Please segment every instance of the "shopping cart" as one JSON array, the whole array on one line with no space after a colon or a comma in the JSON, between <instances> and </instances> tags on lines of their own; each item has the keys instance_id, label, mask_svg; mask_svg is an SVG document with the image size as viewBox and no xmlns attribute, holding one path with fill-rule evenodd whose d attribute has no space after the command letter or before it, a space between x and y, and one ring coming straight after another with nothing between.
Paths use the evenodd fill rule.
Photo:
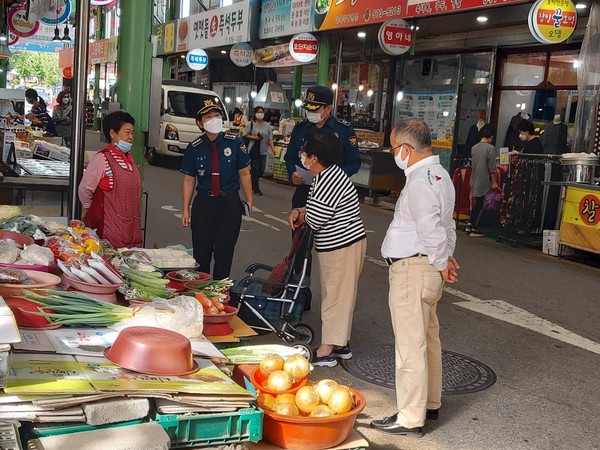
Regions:
<instances>
[{"instance_id":1,"label":"shopping cart","mask_svg":"<svg viewBox=\"0 0 600 450\"><path fill-rule=\"evenodd\" d=\"M313 241L313 233L307 226L296 231L290 253L279 265L275 267L260 263L251 264L244 270L248 275L235 283L230 292L232 305L238 304L239 308L238 316L254 329L261 334L273 332L285 342L301 351L303 355L310 360L312 353L310 346L314 337L314 330L308 325L301 322L303 313L311 299L310 284L310 277L307 273L310 267ZM275 273L280 271L284 275L280 277ZM301 264L297 259L302 258Z\"/></svg>"}]
</instances>

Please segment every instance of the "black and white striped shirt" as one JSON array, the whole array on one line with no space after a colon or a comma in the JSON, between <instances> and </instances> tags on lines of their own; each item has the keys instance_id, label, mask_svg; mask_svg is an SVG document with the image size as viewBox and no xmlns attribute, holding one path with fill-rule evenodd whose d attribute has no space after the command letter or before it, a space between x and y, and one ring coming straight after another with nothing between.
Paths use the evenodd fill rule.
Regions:
<instances>
[{"instance_id":1,"label":"black and white striped shirt","mask_svg":"<svg viewBox=\"0 0 600 450\"><path fill-rule=\"evenodd\" d=\"M360 209L358 195L356 189L345 172L336 165L332 165L318 174L313 181L306 207L306 222L315 232L315 250L320 251L330 251L346 247L367 237L360 216Z\"/></svg>"}]
</instances>

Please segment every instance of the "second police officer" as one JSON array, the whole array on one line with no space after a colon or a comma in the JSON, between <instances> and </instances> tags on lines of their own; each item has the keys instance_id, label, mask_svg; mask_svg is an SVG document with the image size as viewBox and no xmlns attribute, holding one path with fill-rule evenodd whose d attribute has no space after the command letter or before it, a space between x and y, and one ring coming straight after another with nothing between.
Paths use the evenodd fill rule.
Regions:
<instances>
[{"instance_id":1,"label":"second police officer","mask_svg":"<svg viewBox=\"0 0 600 450\"><path fill-rule=\"evenodd\" d=\"M295 126L292 132L285 156L286 166L292 182L296 187L292 200L292 208L305 207L311 185L305 184L301 176L297 173L296 166L302 167L299 155L305 141L305 134L312 128L327 128L334 132L342 144L343 148L343 158L336 164L349 176L357 173L361 164L360 154L358 149L356 133L350 124L333 116L333 109L334 93L330 88L323 86L314 86L307 89L306 96L303 107L306 111L306 119Z\"/></svg>"},{"instance_id":2,"label":"second police officer","mask_svg":"<svg viewBox=\"0 0 600 450\"><path fill-rule=\"evenodd\" d=\"M240 186L243 191L248 211L252 210L253 197L252 193L249 154L242 140L238 135L223 130L221 105L212 99L206 99L196 114L196 125L205 133L189 144L184 155L180 170L183 174L183 210L181 222L184 227L191 226L194 258L199 265L198 270L211 274L211 263L214 258L212 274L214 279L221 279L229 277L236 243L239 235L244 208L239 193ZM195 188L196 195L192 203Z\"/></svg>"}]
</instances>

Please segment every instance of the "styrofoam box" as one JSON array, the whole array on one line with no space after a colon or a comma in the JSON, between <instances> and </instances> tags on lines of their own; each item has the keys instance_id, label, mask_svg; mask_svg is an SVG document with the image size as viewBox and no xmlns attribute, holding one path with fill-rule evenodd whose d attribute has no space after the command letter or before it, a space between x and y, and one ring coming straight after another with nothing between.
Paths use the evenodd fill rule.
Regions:
<instances>
[{"instance_id":1,"label":"styrofoam box","mask_svg":"<svg viewBox=\"0 0 600 450\"><path fill-rule=\"evenodd\" d=\"M542 249L543 253L553 256L559 256L560 252L560 230L543 230L543 238Z\"/></svg>"}]
</instances>

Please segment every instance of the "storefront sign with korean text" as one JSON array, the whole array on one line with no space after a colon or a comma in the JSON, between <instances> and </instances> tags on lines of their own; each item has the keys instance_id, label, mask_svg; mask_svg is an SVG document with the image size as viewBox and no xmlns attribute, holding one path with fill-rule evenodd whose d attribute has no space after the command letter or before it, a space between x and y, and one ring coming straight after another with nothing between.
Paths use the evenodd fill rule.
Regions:
<instances>
[{"instance_id":1,"label":"storefront sign with korean text","mask_svg":"<svg viewBox=\"0 0 600 450\"><path fill-rule=\"evenodd\" d=\"M403 17L408 18L441 14L472 9L492 7L515 3L527 3L529 0L423 0L405 0L405 5Z\"/></svg>"},{"instance_id":2,"label":"storefront sign with korean text","mask_svg":"<svg viewBox=\"0 0 600 450\"><path fill-rule=\"evenodd\" d=\"M361 0L315 0L315 6L314 18L315 26L315 30L323 30L344 28L348 28L361 25L384 22L396 18L402 18L405 11L406 0L380 0L376 2Z\"/></svg>"},{"instance_id":3,"label":"storefront sign with korean text","mask_svg":"<svg viewBox=\"0 0 600 450\"><path fill-rule=\"evenodd\" d=\"M208 56L204 50L200 49L191 49L186 55L186 62L191 69L197 71L202 70L208 66Z\"/></svg>"},{"instance_id":4,"label":"storefront sign with korean text","mask_svg":"<svg viewBox=\"0 0 600 450\"><path fill-rule=\"evenodd\" d=\"M157 25L154 30L154 35L156 36L157 48L157 56L174 53L175 51L175 29L176 23L173 21Z\"/></svg>"},{"instance_id":5,"label":"storefront sign with korean text","mask_svg":"<svg viewBox=\"0 0 600 450\"><path fill-rule=\"evenodd\" d=\"M378 35L379 43L384 52L390 55L400 55L406 53L412 45L413 41L413 32L409 24L405 21L401 19L394 19L384 23L380 28Z\"/></svg>"},{"instance_id":6,"label":"storefront sign with korean text","mask_svg":"<svg viewBox=\"0 0 600 450\"><path fill-rule=\"evenodd\" d=\"M296 33L305 32L313 31L313 0L263 0L261 6L259 35L260 39L291 35Z\"/></svg>"},{"instance_id":7,"label":"storefront sign with korean text","mask_svg":"<svg viewBox=\"0 0 600 450\"><path fill-rule=\"evenodd\" d=\"M294 36L289 43L289 50L292 57L297 61L304 63L312 62L317 56L318 50L318 41L311 33L302 33Z\"/></svg>"},{"instance_id":8,"label":"storefront sign with korean text","mask_svg":"<svg viewBox=\"0 0 600 450\"><path fill-rule=\"evenodd\" d=\"M575 6L571 0L538 0L531 8L529 13L528 22L530 30L535 39L542 43L551 44L563 42L569 38L573 33L575 29L577 21L577 14Z\"/></svg>"},{"instance_id":9,"label":"storefront sign with korean text","mask_svg":"<svg viewBox=\"0 0 600 450\"><path fill-rule=\"evenodd\" d=\"M68 18L72 10L71 5L71 0L67 0L56 3L55 7L50 11L45 13L43 16L39 17L40 22L50 25L54 25L59 24L65 22Z\"/></svg>"},{"instance_id":10,"label":"storefront sign with korean text","mask_svg":"<svg viewBox=\"0 0 600 450\"><path fill-rule=\"evenodd\" d=\"M223 7L193 15L188 18L188 48L212 48L227 45L232 45L238 42L245 42L249 41L249 2L240 2L227 7Z\"/></svg>"},{"instance_id":11,"label":"storefront sign with korean text","mask_svg":"<svg viewBox=\"0 0 600 450\"><path fill-rule=\"evenodd\" d=\"M255 52L251 45L248 43L236 43L231 47L230 52L230 59L236 66L241 67L245 67L251 64L253 60Z\"/></svg>"},{"instance_id":12,"label":"storefront sign with korean text","mask_svg":"<svg viewBox=\"0 0 600 450\"><path fill-rule=\"evenodd\" d=\"M188 18L182 18L177 21L177 37L176 52L184 52L189 50L188 41L188 35L189 27Z\"/></svg>"}]
</instances>

